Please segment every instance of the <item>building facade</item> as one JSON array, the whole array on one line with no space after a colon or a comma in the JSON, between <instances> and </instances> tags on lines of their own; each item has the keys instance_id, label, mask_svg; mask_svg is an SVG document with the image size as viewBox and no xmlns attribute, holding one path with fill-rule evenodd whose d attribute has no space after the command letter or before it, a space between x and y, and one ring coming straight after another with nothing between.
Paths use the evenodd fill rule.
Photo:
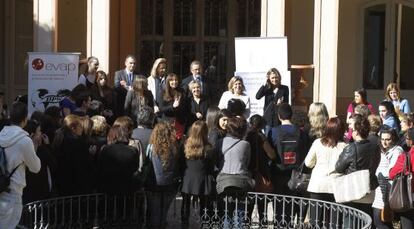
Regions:
<instances>
[{"instance_id":1,"label":"building facade","mask_svg":"<svg viewBox=\"0 0 414 229\"><path fill-rule=\"evenodd\" d=\"M316 0L312 1L294 0L213 0L209 1L199 0L2 0L0 4L0 9L3 13L0 17L0 90L4 91L10 103L17 94L27 94L27 52L35 51L80 52L82 57L95 56L100 59L100 68L108 73L112 78L115 71L123 67L124 57L129 54L135 54L137 58L137 72L148 75L153 62L157 57L167 57L169 70L183 77L189 74L189 63L196 58L202 62L215 86L218 96L225 88L226 82L235 70L234 45L234 37L257 37L288 36L288 65L311 64L314 68L303 72L310 85L304 92L307 102L318 101L326 103L331 114L345 115L347 103L352 102L354 89L363 87L368 89L369 100L376 105L384 96L384 89L389 82L396 82L401 86L403 97L414 98L414 71L410 66L414 61L414 0ZM292 78L297 78L297 73L292 69Z\"/></svg>"}]
</instances>

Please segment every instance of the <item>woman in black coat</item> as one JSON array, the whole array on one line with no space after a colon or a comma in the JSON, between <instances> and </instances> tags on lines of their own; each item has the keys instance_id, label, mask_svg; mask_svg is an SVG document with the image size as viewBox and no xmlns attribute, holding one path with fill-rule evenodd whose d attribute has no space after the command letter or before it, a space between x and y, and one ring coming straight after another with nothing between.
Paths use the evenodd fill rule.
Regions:
<instances>
[{"instance_id":1,"label":"woman in black coat","mask_svg":"<svg viewBox=\"0 0 414 229\"><path fill-rule=\"evenodd\" d=\"M98 189L103 192L113 194L123 194L132 193L137 189L136 175L139 165L139 153L137 148L128 145L129 141L128 130L125 128L115 124L110 130L107 138L108 144L102 150L97 159L98 177Z\"/></svg>"},{"instance_id":2,"label":"woman in black coat","mask_svg":"<svg viewBox=\"0 0 414 229\"><path fill-rule=\"evenodd\" d=\"M361 170L369 170L370 178L369 176L370 190L372 191L359 201L345 203L345 204L363 211L372 216L372 208L371 206L374 199L375 191L379 184L375 173L380 161L380 150L378 142L372 142L367 139L369 135L370 127L369 121L366 118L359 114L355 114L351 116L352 137L355 141L346 146L340 155L335 166L335 173L348 174ZM349 223L353 220L344 219L344 223ZM363 200L370 200L368 201L360 201Z\"/></svg>"},{"instance_id":3,"label":"woman in black coat","mask_svg":"<svg viewBox=\"0 0 414 229\"><path fill-rule=\"evenodd\" d=\"M183 178L182 191L183 200L182 211L182 218L185 222L188 221L191 200L191 196L200 198L200 215L202 215L209 202L209 199L215 191L214 170L215 161L213 147L208 141L207 132L208 134L208 129L206 123L202 121L196 121L190 129L188 138L186 141L184 149L186 161L186 167Z\"/></svg>"},{"instance_id":4,"label":"woman in black coat","mask_svg":"<svg viewBox=\"0 0 414 229\"><path fill-rule=\"evenodd\" d=\"M162 103L160 107L160 111L164 120L171 123L174 127L176 132L176 137L179 141L183 137L185 129L186 118L188 111L188 105L187 98L185 97L183 89L179 85L179 79L177 75L173 73L167 74L166 83L166 87L164 91Z\"/></svg>"},{"instance_id":5,"label":"woman in black coat","mask_svg":"<svg viewBox=\"0 0 414 229\"><path fill-rule=\"evenodd\" d=\"M191 81L189 84L189 88L192 95L189 102L190 104L190 111L188 121L186 125L190 127L194 122L198 120L202 120L205 121L206 119L207 110L209 106L209 102L207 98L203 97L201 94L201 86L199 82L195 81Z\"/></svg>"},{"instance_id":6,"label":"woman in black coat","mask_svg":"<svg viewBox=\"0 0 414 229\"><path fill-rule=\"evenodd\" d=\"M265 98L264 111L263 116L266 121L266 127L265 131L266 137L272 126L273 127L280 125L277 115L277 108L280 103L289 103L289 88L286 86L281 84L281 75L279 71L275 68L270 68L266 75L267 79L265 85L261 86L256 95L256 99L259 100L264 96Z\"/></svg>"},{"instance_id":7,"label":"woman in black coat","mask_svg":"<svg viewBox=\"0 0 414 229\"><path fill-rule=\"evenodd\" d=\"M92 193L95 189L96 171L93 159L93 154L90 150L90 145L88 133L89 131L85 129L83 118L76 115L70 114L64 119L62 128L57 131L53 144L57 159L57 164L56 185L58 186L59 194L63 196L86 194Z\"/></svg>"}]
</instances>

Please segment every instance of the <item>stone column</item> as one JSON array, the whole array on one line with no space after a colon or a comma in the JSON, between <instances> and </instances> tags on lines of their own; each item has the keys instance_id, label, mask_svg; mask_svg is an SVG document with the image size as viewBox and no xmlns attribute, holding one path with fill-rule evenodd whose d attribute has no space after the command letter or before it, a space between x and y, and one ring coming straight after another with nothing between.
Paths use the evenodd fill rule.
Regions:
<instances>
[{"instance_id":1,"label":"stone column","mask_svg":"<svg viewBox=\"0 0 414 229\"><path fill-rule=\"evenodd\" d=\"M34 35L33 38L33 50L36 51L47 52L51 52L56 50L55 43L56 16L56 8L57 0L33 0L33 21L34 19L33 28Z\"/></svg>"},{"instance_id":2,"label":"stone column","mask_svg":"<svg viewBox=\"0 0 414 229\"><path fill-rule=\"evenodd\" d=\"M100 69L108 73L109 69L109 65L110 31L110 0L88 0L87 9L87 56L94 56L98 58L100 63L99 69Z\"/></svg>"},{"instance_id":3,"label":"stone column","mask_svg":"<svg viewBox=\"0 0 414 229\"><path fill-rule=\"evenodd\" d=\"M261 0L261 37L281 37L285 36L285 0Z\"/></svg>"},{"instance_id":4,"label":"stone column","mask_svg":"<svg viewBox=\"0 0 414 229\"><path fill-rule=\"evenodd\" d=\"M313 102L324 102L327 108L330 116L336 115L337 76L337 65L338 29L338 18L339 0L315 0L314 27L314 89Z\"/></svg>"}]
</instances>

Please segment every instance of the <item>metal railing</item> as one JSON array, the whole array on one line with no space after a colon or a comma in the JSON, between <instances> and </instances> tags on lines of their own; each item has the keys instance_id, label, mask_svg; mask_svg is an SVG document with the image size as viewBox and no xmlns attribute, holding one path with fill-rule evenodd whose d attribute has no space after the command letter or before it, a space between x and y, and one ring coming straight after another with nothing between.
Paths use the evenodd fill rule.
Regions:
<instances>
[{"instance_id":1,"label":"metal railing","mask_svg":"<svg viewBox=\"0 0 414 229\"><path fill-rule=\"evenodd\" d=\"M237 193L226 196L218 196L203 204L196 198L192 198L189 221L183 224L181 215L182 211L181 206L183 202L181 197L175 198L169 210L167 228L207 228L311 228L349 228L356 229L370 228L372 222L369 215L359 210L344 205L300 197L250 192L246 194ZM26 204L23 209L22 218L18 228L32 228L37 229L50 228L147 228L147 204L145 192L138 192L131 194L118 196L102 194L94 194L64 197L38 201ZM201 209L200 204L205 207Z\"/></svg>"}]
</instances>

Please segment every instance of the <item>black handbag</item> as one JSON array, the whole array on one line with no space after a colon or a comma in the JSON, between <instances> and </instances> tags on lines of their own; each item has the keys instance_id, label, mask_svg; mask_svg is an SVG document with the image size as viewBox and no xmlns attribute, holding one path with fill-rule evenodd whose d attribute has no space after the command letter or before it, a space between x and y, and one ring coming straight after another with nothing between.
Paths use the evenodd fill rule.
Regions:
<instances>
[{"instance_id":1,"label":"black handbag","mask_svg":"<svg viewBox=\"0 0 414 229\"><path fill-rule=\"evenodd\" d=\"M404 212L413 209L412 186L412 181L411 162L410 153L406 153L403 171L401 174L396 177L392 184L389 196L389 205L392 210L396 212Z\"/></svg>"},{"instance_id":2,"label":"black handbag","mask_svg":"<svg viewBox=\"0 0 414 229\"><path fill-rule=\"evenodd\" d=\"M306 192L308 187L311 175L303 172L304 164L303 162L300 167L292 170L290 179L288 182L288 186L290 190L301 193Z\"/></svg>"}]
</instances>

